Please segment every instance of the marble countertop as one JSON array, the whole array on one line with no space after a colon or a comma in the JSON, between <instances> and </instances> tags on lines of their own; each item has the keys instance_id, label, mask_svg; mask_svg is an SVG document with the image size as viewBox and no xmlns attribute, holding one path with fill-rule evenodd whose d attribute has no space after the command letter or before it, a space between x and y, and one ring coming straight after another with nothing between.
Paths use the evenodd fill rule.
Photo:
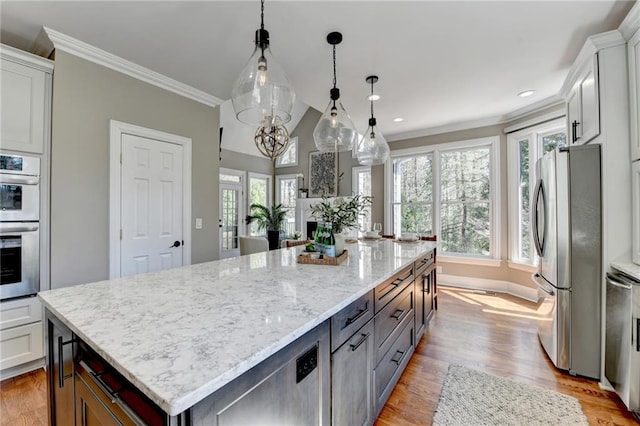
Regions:
<instances>
[{"instance_id":1,"label":"marble countertop","mask_svg":"<svg viewBox=\"0 0 640 426\"><path fill-rule=\"evenodd\" d=\"M630 262L612 262L611 267L620 271L640 281L640 265L635 264Z\"/></svg>"},{"instance_id":2,"label":"marble countertop","mask_svg":"<svg viewBox=\"0 0 640 426\"><path fill-rule=\"evenodd\" d=\"M323 322L424 253L436 247L434 242L400 243L385 240L346 244L350 257L338 266L296 264L296 257L303 246L199 264L157 272L41 292L39 296L46 306L77 335L170 415L176 415L184 411Z\"/></svg>"}]
</instances>

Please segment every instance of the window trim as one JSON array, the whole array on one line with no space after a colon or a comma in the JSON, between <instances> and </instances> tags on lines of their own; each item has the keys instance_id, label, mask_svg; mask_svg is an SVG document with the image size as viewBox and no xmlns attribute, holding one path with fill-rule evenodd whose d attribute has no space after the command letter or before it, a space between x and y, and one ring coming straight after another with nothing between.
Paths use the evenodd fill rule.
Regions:
<instances>
[{"instance_id":1,"label":"window trim","mask_svg":"<svg viewBox=\"0 0 640 426\"><path fill-rule=\"evenodd\" d=\"M520 235L519 198L519 142L525 139L529 140L529 175L530 189L535 185L536 177L535 162L531 159L538 159L543 149L540 137L566 130L566 117L564 116L536 124L507 134L507 179L508 185L507 192L508 244L508 261L509 267L528 271L531 267L535 267L539 262L537 253L533 252L533 258L529 260L520 257ZM532 243L532 234L530 228L529 237ZM529 206L534 206L531 198ZM532 190L529 197L534 197Z\"/></svg>"},{"instance_id":2,"label":"window trim","mask_svg":"<svg viewBox=\"0 0 640 426\"><path fill-rule=\"evenodd\" d=\"M462 254L443 252L444 257L455 259L461 259L460 263L486 265L488 260L494 260L501 261L501 197L500 174L500 135L486 137L396 150L392 150L390 156L384 165L385 187L384 205L385 217L385 233L390 233L392 229L393 201L393 161L400 158L433 153L432 161L434 173L433 203L434 231L438 236L441 229L440 211L441 203L440 174L440 153L444 152L485 147L490 147L490 192L489 196L490 214L490 256L473 256Z\"/></svg>"},{"instance_id":3,"label":"window trim","mask_svg":"<svg viewBox=\"0 0 640 426\"><path fill-rule=\"evenodd\" d=\"M298 166L299 158L299 149L298 138L297 136L290 139L289 146L287 149L287 152L294 144L296 147L296 152L294 161L290 163L281 163L281 160L282 156L277 157L275 164L275 168L295 167Z\"/></svg>"}]
</instances>

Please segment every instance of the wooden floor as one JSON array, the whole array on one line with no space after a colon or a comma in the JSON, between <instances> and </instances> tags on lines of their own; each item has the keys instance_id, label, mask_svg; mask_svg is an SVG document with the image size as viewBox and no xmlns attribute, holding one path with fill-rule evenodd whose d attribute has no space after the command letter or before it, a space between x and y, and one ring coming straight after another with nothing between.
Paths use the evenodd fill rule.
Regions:
<instances>
[{"instance_id":1,"label":"wooden floor","mask_svg":"<svg viewBox=\"0 0 640 426\"><path fill-rule=\"evenodd\" d=\"M591 425L633 425L637 424L614 393L601 390L595 381L572 377L555 369L546 357L537 339L535 305L517 298L500 295L494 296L470 291L439 288L439 308L408 366L377 421L376 426L401 425L427 425L431 423L449 364L458 364L499 376L553 390L578 398ZM46 425L46 377L43 370L0 382L0 425Z\"/></svg>"},{"instance_id":2,"label":"wooden floor","mask_svg":"<svg viewBox=\"0 0 640 426\"><path fill-rule=\"evenodd\" d=\"M477 292L439 287L438 310L403 375L376 422L376 426L401 425L426 425L431 424L449 364L456 364L520 382L556 391L577 398L591 425L638 425L615 393L601 390L596 381L573 377L556 369L546 356L539 342L537 335L535 304L507 295L492 296Z\"/></svg>"}]
</instances>

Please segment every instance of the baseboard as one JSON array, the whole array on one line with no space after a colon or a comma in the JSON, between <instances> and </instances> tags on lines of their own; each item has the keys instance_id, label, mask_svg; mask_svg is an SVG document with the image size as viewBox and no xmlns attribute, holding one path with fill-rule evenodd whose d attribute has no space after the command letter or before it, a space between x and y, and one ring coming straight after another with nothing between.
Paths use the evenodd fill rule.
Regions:
<instances>
[{"instance_id":1,"label":"baseboard","mask_svg":"<svg viewBox=\"0 0 640 426\"><path fill-rule=\"evenodd\" d=\"M44 368L45 364L45 358L41 358L36 360L20 365L13 367L8 368L0 371L0 380L3 380L18 376L38 369L40 368Z\"/></svg>"},{"instance_id":2,"label":"baseboard","mask_svg":"<svg viewBox=\"0 0 640 426\"><path fill-rule=\"evenodd\" d=\"M445 274L438 274L438 284L444 286L448 286L468 289L490 291L508 294L533 302L537 302L537 289L506 281L461 276Z\"/></svg>"}]
</instances>

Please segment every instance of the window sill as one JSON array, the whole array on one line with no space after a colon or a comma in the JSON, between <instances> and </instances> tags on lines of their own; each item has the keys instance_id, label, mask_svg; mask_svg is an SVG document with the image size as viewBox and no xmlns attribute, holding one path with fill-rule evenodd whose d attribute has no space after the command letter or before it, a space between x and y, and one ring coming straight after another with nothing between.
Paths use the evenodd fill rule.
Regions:
<instances>
[{"instance_id":1,"label":"window sill","mask_svg":"<svg viewBox=\"0 0 640 426\"><path fill-rule=\"evenodd\" d=\"M538 267L537 266L525 263L508 260L508 267L511 269L515 269L527 272L533 273L537 271Z\"/></svg>"},{"instance_id":2,"label":"window sill","mask_svg":"<svg viewBox=\"0 0 640 426\"><path fill-rule=\"evenodd\" d=\"M466 257L460 256L455 256L437 255L437 262L447 263L451 263L471 265L482 266L496 267L500 267L503 261L499 259L485 258Z\"/></svg>"}]
</instances>

